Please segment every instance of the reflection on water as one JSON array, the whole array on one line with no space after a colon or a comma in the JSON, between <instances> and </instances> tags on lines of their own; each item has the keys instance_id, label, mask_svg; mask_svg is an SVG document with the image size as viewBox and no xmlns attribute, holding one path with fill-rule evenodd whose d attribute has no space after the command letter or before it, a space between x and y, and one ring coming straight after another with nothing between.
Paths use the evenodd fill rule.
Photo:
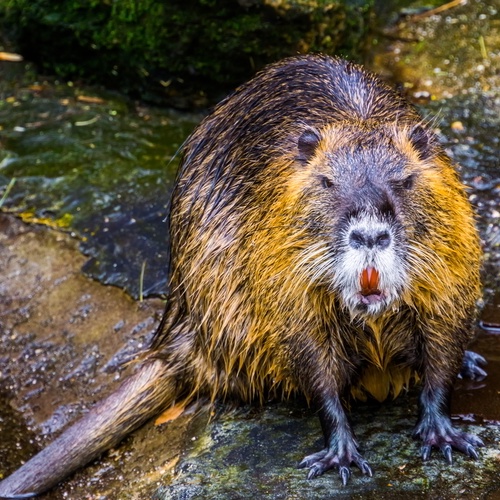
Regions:
<instances>
[{"instance_id":1,"label":"reflection on water","mask_svg":"<svg viewBox=\"0 0 500 500\"><path fill-rule=\"evenodd\" d=\"M25 220L42 223L73 232L82 238L82 250L92 257L85 270L103 282L123 286L136 298L141 290L144 295L165 293L166 266L168 257L165 219L169 195L178 163L177 151L190 131L200 119L199 115L180 114L170 110L147 109L109 94L99 94L94 90L75 89L72 85L57 85L37 82L29 72L20 72L19 67L3 64L0 70L0 124L0 189L5 189L13 177L16 182L3 207L19 213ZM15 67L17 75L9 77L4 74Z\"/></svg>"}]
</instances>

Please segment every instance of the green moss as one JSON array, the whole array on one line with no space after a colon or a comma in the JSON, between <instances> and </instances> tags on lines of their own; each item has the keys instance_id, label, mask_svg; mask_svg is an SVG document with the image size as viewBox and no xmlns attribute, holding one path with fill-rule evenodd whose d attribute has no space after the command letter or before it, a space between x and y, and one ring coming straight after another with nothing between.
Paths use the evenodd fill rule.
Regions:
<instances>
[{"instance_id":1,"label":"green moss","mask_svg":"<svg viewBox=\"0 0 500 500\"><path fill-rule=\"evenodd\" d=\"M149 91L159 94L174 96L181 90L223 92L246 79L266 63L293 54L311 51L338 52L355 57L361 52L374 0L360 1L336 0L180 0L120 0L70 0L66 2L53 2L49 0L8 0L0 9L0 18L11 39L17 42L21 51L27 58L36 62L42 70L66 78L80 78L131 91Z\"/></svg>"}]
</instances>

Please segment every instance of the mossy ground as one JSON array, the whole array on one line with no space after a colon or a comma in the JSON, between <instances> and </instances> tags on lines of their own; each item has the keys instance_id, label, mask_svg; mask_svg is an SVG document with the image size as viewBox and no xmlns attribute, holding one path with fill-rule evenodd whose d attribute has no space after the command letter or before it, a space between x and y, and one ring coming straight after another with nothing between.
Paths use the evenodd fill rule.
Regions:
<instances>
[{"instance_id":1,"label":"mossy ground","mask_svg":"<svg viewBox=\"0 0 500 500\"><path fill-rule=\"evenodd\" d=\"M9 0L0 4L0 22L7 37L27 59L36 62L40 70L68 79L82 78L86 81L121 89L136 97L183 106L201 104L223 95L250 76L265 64L293 54L315 51L344 54L356 58L362 54L372 19L374 0L243 0L239 2L232 0L157 0L109 2L105 0L54 2L43 0Z\"/></svg>"}]
</instances>

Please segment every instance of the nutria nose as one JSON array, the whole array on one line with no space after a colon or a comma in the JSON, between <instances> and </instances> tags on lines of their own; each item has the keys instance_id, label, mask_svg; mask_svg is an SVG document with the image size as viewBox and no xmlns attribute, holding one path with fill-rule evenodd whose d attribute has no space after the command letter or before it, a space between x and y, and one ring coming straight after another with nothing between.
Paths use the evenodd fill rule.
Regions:
<instances>
[{"instance_id":1,"label":"nutria nose","mask_svg":"<svg viewBox=\"0 0 500 500\"><path fill-rule=\"evenodd\" d=\"M391 242L391 237L388 231L384 230L367 231L367 230L356 229L351 231L349 238L349 244L352 248L357 249L364 247L371 249L375 247L378 249L382 250L388 247Z\"/></svg>"}]
</instances>

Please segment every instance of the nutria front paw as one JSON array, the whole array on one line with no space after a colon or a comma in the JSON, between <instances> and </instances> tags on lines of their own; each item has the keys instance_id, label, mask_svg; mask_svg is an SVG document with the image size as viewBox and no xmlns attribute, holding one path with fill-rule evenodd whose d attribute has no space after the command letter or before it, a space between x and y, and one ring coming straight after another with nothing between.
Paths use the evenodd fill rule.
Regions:
<instances>
[{"instance_id":1,"label":"nutria front paw","mask_svg":"<svg viewBox=\"0 0 500 500\"><path fill-rule=\"evenodd\" d=\"M326 448L321 451L310 455L304 458L297 467L302 468L309 468L307 478L312 479L321 475L329 469L338 468L339 475L341 479L343 486L346 486L351 474L350 465L353 463L365 474L372 476L372 470L368 463L357 451L340 453L330 448Z\"/></svg>"},{"instance_id":2,"label":"nutria front paw","mask_svg":"<svg viewBox=\"0 0 500 500\"><path fill-rule=\"evenodd\" d=\"M412 437L422 439L423 443L421 450L422 459L425 461L430 458L431 452L433 446L439 448L443 454L448 464L452 465L452 449L454 448L474 459L478 459L479 456L475 448L484 446L483 441L477 436L463 432L454 428L447 417L442 417L429 421L421 421L416 427Z\"/></svg>"},{"instance_id":3,"label":"nutria front paw","mask_svg":"<svg viewBox=\"0 0 500 500\"><path fill-rule=\"evenodd\" d=\"M459 374L459 378L467 378L471 380L477 380L479 381L483 379L487 376L487 372L480 367L487 364L486 359L482 356L472 351L465 351L462 363L462 367Z\"/></svg>"}]
</instances>

